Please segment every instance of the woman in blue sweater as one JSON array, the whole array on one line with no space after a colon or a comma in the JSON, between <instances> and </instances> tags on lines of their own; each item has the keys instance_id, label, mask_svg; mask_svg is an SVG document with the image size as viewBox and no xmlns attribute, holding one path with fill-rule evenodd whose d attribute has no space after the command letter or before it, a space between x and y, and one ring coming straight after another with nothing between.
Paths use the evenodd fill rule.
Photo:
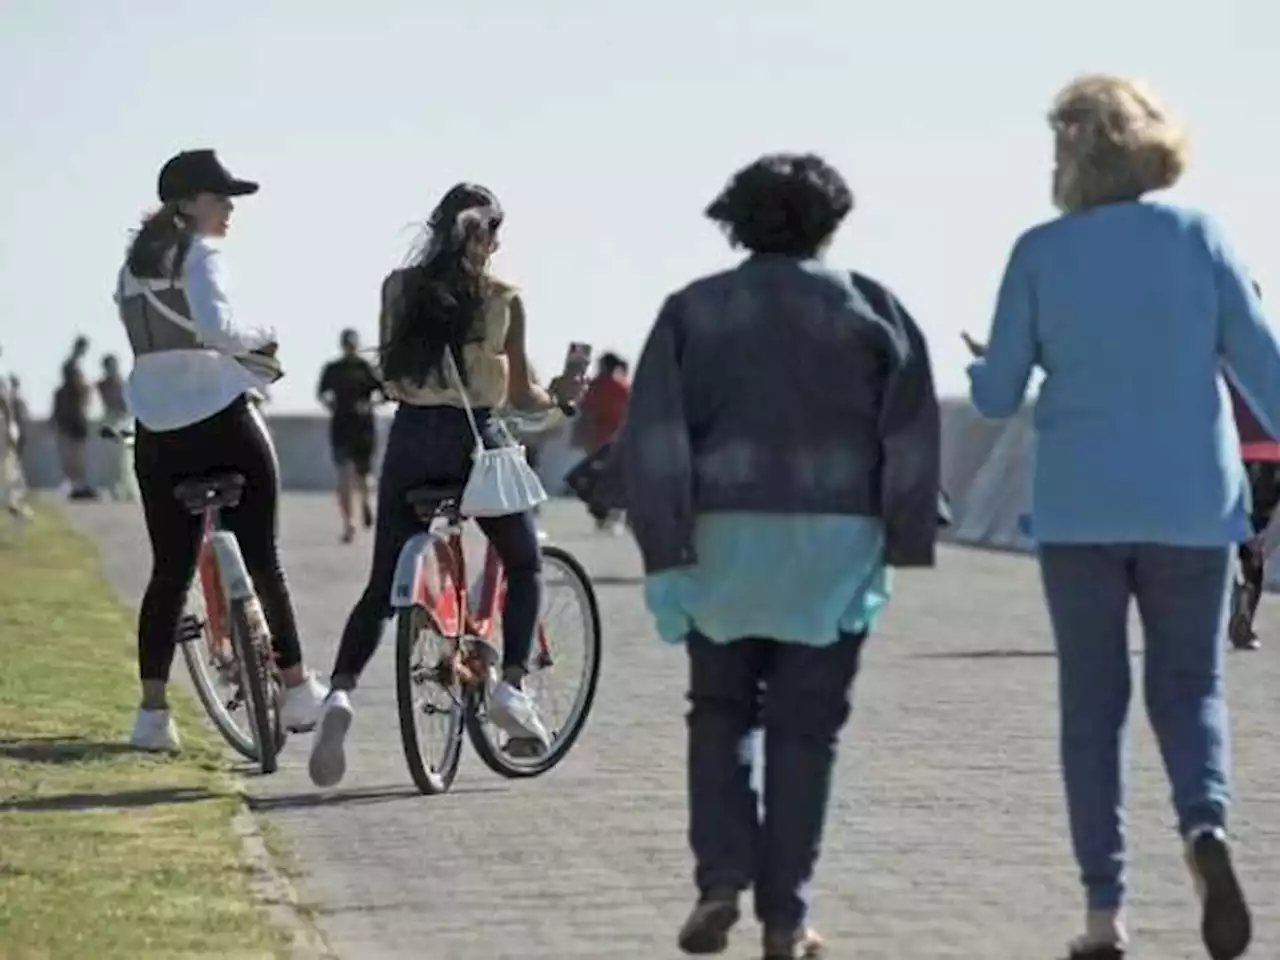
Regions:
<instances>
[{"instance_id":1,"label":"woman in blue sweater","mask_svg":"<svg viewBox=\"0 0 1280 960\"><path fill-rule=\"evenodd\" d=\"M1073 842L1087 896L1086 930L1070 952L1073 960L1109 960L1125 956L1122 741L1131 688L1127 632L1128 605L1136 598L1144 629L1143 683L1147 707L1171 784L1179 828L1202 904L1202 936L1211 958L1223 960L1243 955L1251 936L1251 919L1228 853L1225 828L1229 800L1227 716L1223 685L1224 636L1235 545L1250 537L1249 499L1224 374L1272 433L1280 420L1280 345L1269 329L1247 272L1211 220L1198 212L1143 200L1145 193L1174 185L1185 166L1185 138L1178 125L1143 87L1121 78L1089 75L1060 93L1048 118L1057 142L1052 196L1063 215L1028 231L1014 245L998 298L988 347L968 341L978 358L970 369L972 402L987 418L1009 418L1020 406L1033 367L1045 373L1035 412L1037 439L1032 522L1058 655L1061 713L1061 755Z\"/></svg>"}]
</instances>

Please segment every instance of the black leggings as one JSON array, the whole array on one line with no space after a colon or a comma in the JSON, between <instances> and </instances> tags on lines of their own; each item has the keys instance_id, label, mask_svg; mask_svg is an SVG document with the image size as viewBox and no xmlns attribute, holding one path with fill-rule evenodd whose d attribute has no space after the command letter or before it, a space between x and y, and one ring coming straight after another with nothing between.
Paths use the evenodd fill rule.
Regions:
<instances>
[{"instance_id":1,"label":"black leggings","mask_svg":"<svg viewBox=\"0 0 1280 960\"><path fill-rule=\"evenodd\" d=\"M260 414L242 396L214 416L175 431L153 432L138 424L135 454L135 470L152 548L153 566L139 616L139 666L141 679L167 681L175 651L176 634L195 572L202 536L202 519L190 513L174 496L175 485L182 480L231 471L244 475L246 482L240 504L222 513L222 524L236 536L265 614L282 669L298 665L302 659L296 620L277 551L278 471L273 445Z\"/></svg>"},{"instance_id":2,"label":"black leggings","mask_svg":"<svg viewBox=\"0 0 1280 960\"><path fill-rule=\"evenodd\" d=\"M1252 505L1251 525L1256 536L1265 532L1280 501L1280 465L1269 462L1246 462L1246 470L1250 481ZM1244 596L1248 620L1252 624L1265 584L1265 558L1262 551L1254 551L1249 544L1241 544L1238 550L1241 575L1248 588Z\"/></svg>"}]
</instances>

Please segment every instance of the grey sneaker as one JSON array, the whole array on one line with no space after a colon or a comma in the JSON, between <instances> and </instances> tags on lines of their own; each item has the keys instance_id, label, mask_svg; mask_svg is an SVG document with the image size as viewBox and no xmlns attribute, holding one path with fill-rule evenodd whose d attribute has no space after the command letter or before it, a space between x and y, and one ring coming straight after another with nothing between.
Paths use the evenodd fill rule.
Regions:
<instances>
[{"instance_id":1,"label":"grey sneaker","mask_svg":"<svg viewBox=\"0 0 1280 960\"><path fill-rule=\"evenodd\" d=\"M181 751L181 742L176 725L168 709L160 710L138 709L130 739L130 745L139 750L161 753L177 753Z\"/></svg>"},{"instance_id":2,"label":"grey sneaker","mask_svg":"<svg viewBox=\"0 0 1280 960\"><path fill-rule=\"evenodd\" d=\"M533 699L523 690L503 681L494 688L489 704L488 715L491 722L514 739L535 741L542 746L544 751L550 748L551 738L540 717Z\"/></svg>"},{"instance_id":3,"label":"grey sneaker","mask_svg":"<svg viewBox=\"0 0 1280 960\"><path fill-rule=\"evenodd\" d=\"M340 783L345 773L345 740L353 719L354 712L346 691L332 691L325 700L314 737L309 762L309 774L314 785L321 787L332 787Z\"/></svg>"}]
</instances>

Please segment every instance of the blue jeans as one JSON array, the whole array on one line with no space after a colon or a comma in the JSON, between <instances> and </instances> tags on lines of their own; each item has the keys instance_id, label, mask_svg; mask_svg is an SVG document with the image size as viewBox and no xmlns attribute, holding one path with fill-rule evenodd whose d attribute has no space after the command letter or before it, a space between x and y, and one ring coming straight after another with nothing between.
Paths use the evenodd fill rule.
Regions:
<instances>
[{"instance_id":1,"label":"blue jeans","mask_svg":"<svg viewBox=\"0 0 1280 960\"><path fill-rule=\"evenodd\" d=\"M451 407L419 407L403 404L397 410L388 437L379 480L373 560L367 584L345 625L332 675L353 685L377 649L385 620L391 615L390 597L396 562L403 546L423 525L404 498L409 489L426 484L463 484L469 475L475 442L463 410ZM541 599L541 555L532 513L476 520L502 561L506 582L502 612L504 668L524 668L532 649ZM503 442L488 411L475 410L486 448L496 448Z\"/></svg>"},{"instance_id":2,"label":"blue jeans","mask_svg":"<svg viewBox=\"0 0 1280 960\"><path fill-rule=\"evenodd\" d=\"M828 803L838 735L850 715L852 687L865 635L847 635L831 646L819 647L754 638L718 644L694 632L685 640L690 660L688 735L689 838L695 861L695 882L701 894L738 892L754 886L756 916L767 930L792 931L802 928L808 911L808 887L817 864ZM751 781L754 732L762 727L764 735L764 811Z\"/></svg>"},{"instance_id":3,"label":"blue jeans","mask_svg":"<svg viewBox=\"0 0 1280 960\"><path fill-rule=\"evenodd\" d=\"M1049 544L1039 547L1040 566L1058 654L1062 764L1073 844L1091 910L1117 908L1124 897L1124 861L1122 744L1131 689L1127 628L1130 599L1136 599L1145 635L1143 681L1147 712L1161 751L1182 836L1201 826L1223 827L1230 798L1228 724L1223 685L1223 659L1233 558L1231 548L1191 548L1146 544L1084 545Z\"/></svg>"}]
</instances>

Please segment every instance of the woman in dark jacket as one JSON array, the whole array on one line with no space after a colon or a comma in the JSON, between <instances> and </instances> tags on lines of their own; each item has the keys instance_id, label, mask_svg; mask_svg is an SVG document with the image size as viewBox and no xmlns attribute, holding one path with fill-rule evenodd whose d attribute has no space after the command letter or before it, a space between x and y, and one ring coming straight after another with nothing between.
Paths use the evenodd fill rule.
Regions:
<instances>
[{"instance_id":1,"label":"woman in dark jacket","mask_svg":"<svg viewBox=\"0 0 1280 960\"><path fill-rule=\"evenodd\" d=\"M851 712L851 690L865 640L889 596L888 567L933 565L939 490L939 414L925 341L902 305L876 281L827 264L821 257L854 201L841 175L816 155L780 154L761 158L739 172L705 213L750 255L735 268L696 281L668 297L647 341L634 378L628 417L619 443L629 514L646 569L646 601L664 641L683 644L689 657L688 778L697 903L677 938L682 950L693 954L722 952L739 914L739 895L752 887L767 960L818 955L822 941L808 924L808 891L820 847L839 733ZM750 773L753 731L764 729L763 819Z\"/></svg>"}]
</instances>

